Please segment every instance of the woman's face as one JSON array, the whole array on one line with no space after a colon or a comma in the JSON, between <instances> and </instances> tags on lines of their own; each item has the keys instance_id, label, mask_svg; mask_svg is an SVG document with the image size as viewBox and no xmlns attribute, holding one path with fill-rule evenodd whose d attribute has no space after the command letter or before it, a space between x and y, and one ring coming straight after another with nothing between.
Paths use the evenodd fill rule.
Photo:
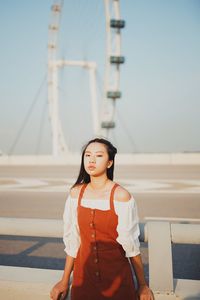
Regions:
<instances>
[{"instance_id":1,"label":"woman's face","mask_svg":"<svg viewBox=\"0 0 200 300\"><path fill-rule=\"evenodd\" d=\"M88 145L85 151L84 158L84 167L87 173L92 176L98 176L106 172L108 167L110 167L111 166L113 161L109 161L109 158L107 150L105 145L101 143L95 142Z\"/></svg>"}]
</instances>

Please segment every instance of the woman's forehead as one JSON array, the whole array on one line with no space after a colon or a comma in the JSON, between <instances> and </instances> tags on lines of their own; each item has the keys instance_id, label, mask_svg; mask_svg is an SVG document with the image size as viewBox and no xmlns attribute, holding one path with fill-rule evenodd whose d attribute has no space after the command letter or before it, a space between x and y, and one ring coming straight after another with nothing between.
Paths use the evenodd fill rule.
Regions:
<instances>
[{"instance_id":1,"label":"woman's forehead","mask_svg":"<svg viewBox=\"0 0 200 300\"><path fill-rule=\"evenodd\" d=\"M86 151L97 152L107 152L106 146L104 144L96 142L92 142L94 143L91 143L87 146Z\"/></svg>"}]
</instances>

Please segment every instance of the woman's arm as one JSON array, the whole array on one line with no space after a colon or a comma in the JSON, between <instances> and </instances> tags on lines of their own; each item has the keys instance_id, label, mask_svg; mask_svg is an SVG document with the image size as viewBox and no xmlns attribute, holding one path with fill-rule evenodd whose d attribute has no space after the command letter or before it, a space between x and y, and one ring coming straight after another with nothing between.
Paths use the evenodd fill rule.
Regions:
<instances>
[{"instance_id":1,"label":"woman's arm","mask_svg":"<svg viewBox=\"0 0 200 300\"><path fill-rule=\"evenodd\" d=\"M74 262L74 258L68 255L67 254L66 259L64 271L62 278L52 289L50 293L50 298L53 300L64 299L68 293L70 276L73 269Z\"/></svg>"},{"instance_id":2,"label":"woman's arm","mask_svg":"<svg viewBox=\"0 0 200 300\"><path fill-rule=\"evenodd\" d=\"M123 207L121 211L117 205L115 206L118 216L118 228L117 226L118 236L117 241L122 245L126 253L126 256L129 257L131 264L133 267L137 280L138 285L138 289L137 293L140 300L152 300L154 299L152 291L149 288L147 284L145 279L143 266L139 248L139 238L138 240L139 233L138 216L136 203L130 193L122 187L120 186L116 188L115 197L116 202L126 202L127 205Z\"/></svg>"},{"instance_id":3,"label":"woman's arm","mask_svg":"<svg viewBox=\"0 0 200 300\"><path fill-rule=\"evenodd\" d=\"M70 276L73 269L74 262L74 258L68 255L67 254L66 259L64 271L62 278L62 281L68 285L69 283Z\"/></svg>"},{"instance_id":4,"label":"woman's arm","mask_svg":"<svg viewBox=\"0 0 200 300\"><path fill-rule=\"evenodd\" d=\"M50 296L52 300L57 300L64 299L68 293L70 276L73 269L74 262L78 249L80 245L80 239L77 221L77 202L76 200L79 194L80 186L76 186L70 190L70 193L66 201L63 216L64 226L63 239L65 246L64 250L67 254L66 259L65 266L62 278L51 290Z\"/></svg>"},{"instance_id":5,"label":"woman's arm","mask_svg":"<svg viewBox=\"0 0 200 300\"><path fill-rule=\"evenodd\" d=\"M133 268L137 279L138 287L138 293L139 299L143 300L153 300L154 298L153 294L145 280L143 264L142 261L140 253L139 255L132 257L130 257L131 264Z\"/></svg>"},{"instance_id":6,"label":"woman's arm","mask_svg":"<svg viewBox=\"0 0 200 300\"><path fill-rule=\"evenodd\" d=\"M131 257L130 258L131 263L133 267L137 280L138 286L147 285L144 274L143 264L142 261L141 256L139 253L137 256Z\"/></svg>"}]
</instances>

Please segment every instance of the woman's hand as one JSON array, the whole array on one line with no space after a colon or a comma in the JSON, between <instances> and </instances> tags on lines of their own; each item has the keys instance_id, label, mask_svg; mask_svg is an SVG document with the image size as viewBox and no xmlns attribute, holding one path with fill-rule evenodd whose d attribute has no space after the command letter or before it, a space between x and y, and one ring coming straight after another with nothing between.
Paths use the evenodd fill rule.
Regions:
<instances>
[{"instance_id":1,"label":"woman's hand","mask_svg":"<svg viewBox=\"0 0 200 300\"><path fill-rule=\"evenodd\" d=\"M154 296L152 291L151 290L148 286L149 285L143 285L139 286L137 293L138 295L138 299L141 300L154 300Z\"/></svg>"},{"instance_id":2,"label":"woman's hand","mask_svg":"<svg viewBox=\"0 0 200 300\"><path fill-rule=\"evenodd\" d=\"M52 289L50 293L50 299L53 300L64 300L67 295L69 287L68 288L68 284L64 283L62 280L58 282Z\"/></svg>"}]
</instances>

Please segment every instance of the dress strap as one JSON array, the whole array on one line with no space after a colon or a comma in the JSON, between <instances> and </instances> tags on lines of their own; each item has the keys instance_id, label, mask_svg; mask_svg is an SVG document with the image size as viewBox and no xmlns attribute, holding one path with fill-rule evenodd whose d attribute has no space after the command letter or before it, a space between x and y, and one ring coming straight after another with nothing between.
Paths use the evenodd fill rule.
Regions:
<instances>
[{"instance_id":1,"label":"dress strap","mask_svg":"<svg viewBox=\"0 0 200 300\"><path fill-rule=\"evenodd\" d=\"M81 188L79 193L78 202L78 206L82 205L81 204L81 200L86 187L87 187L87 183L84 183Z\"/></svg>"},{"instance_id":2,"label":"dress strap","mask_svg":"<svg viewBox=\"0 0 200 300\"><path fill-rule=\"evenodd\" d=\"M117 187L118 186L120 185L116 183L115 183L111 190L110 197L110 209L113 211L115 211L114 206L114 202L113 204L114 198L114 192Z\"/></svg>"}]
</instances>

